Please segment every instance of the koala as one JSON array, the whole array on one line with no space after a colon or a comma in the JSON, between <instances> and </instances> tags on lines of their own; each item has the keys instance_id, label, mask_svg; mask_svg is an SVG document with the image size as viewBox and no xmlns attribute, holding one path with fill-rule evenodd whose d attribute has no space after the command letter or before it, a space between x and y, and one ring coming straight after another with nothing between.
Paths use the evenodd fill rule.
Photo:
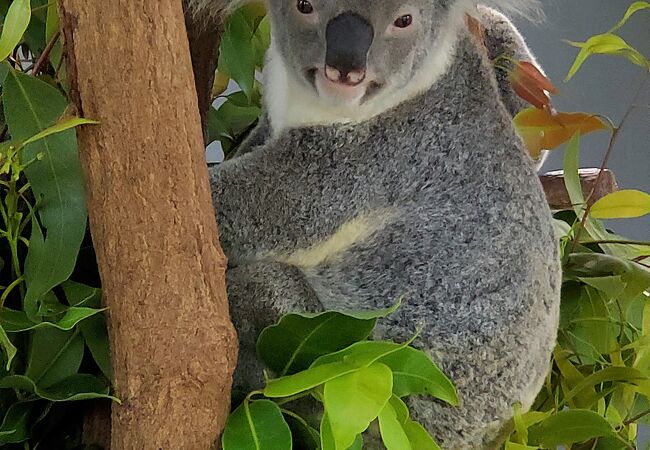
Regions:
<instances>
[{"instance_id":1,"label":"koala","mask_svg":"<svg viewBox=\"0 0 650 450\"><path fill-rule=\"evenodd\" d=\"M532 161L512 126L511 115L519 106L490 62L482 44L466 29L465 14L477 12L474 0L267 0L272 38L265 75L265 138L249 140L240 155L209 170L222 246L229 260L227 279L232 319L240 336L240 355L234 389L254 389L262 368L255 356L255 341L260 331L288 312L384 309L405 295L403 306L379 325L374 338L405 341L422 328L413 345L427 353L455 383L462 404L455 408L424 396L407 399L413 414L446 450L496 449L503 443L515 403L530 409L546 375L558 325L561 279L558 246L553 233L552 218ZM504 17L483 9L498 24L486 36L487 47L508 45L521 39ZM519 11L537 6L530 0L493 0L486 5ZM368 443L366 448L381 448L377 443Z\"/></svg>"},{"instance_id":2,"label":"koala","mask_svg":"<svg viewBox=\"0 0 650 450\"><path fill-rule=\"evenodd\" d=\"M493 61L502 56L521 61L531 62L543 73L541 67L525 42L523 37L507 17L498 11L480 4L472 15L483 28L483 43L489 59ZM494 69L502 102L512 117L530 105L515 92L508 77L508 73L502 66L498 66ZM264 143L271 133L270 124L267 116L264 111L258 123L249 134L241 146L236 150L236 154L240 155ZM535 161L538 171L542 167L549 152L543 151Z\"/></svg>"}]
</instances>

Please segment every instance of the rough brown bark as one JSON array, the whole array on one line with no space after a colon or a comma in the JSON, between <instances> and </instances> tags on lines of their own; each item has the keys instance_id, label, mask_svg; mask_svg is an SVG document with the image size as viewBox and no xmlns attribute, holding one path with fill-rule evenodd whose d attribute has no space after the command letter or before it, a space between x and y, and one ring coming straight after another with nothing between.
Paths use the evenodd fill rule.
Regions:
<instances>
[{"instance_id":1,"label":"rough brown bark","mask_svg":"<svg viewBox=\"0 0 650 450\"><path fill-rule=\"evenodd\" d=\"M81 115L101 121L99 125L79 130L80 155L86 176L88 210L108 314L116 394L123 404L112 409L112 449L209 449L224 426L229 408L231 379L236 360L236 335L229 319L225 287L225 258L219 246L204 156L200 124L182 8L180 0L60 0L73 99Z\"/></svg>"}]
</instances>

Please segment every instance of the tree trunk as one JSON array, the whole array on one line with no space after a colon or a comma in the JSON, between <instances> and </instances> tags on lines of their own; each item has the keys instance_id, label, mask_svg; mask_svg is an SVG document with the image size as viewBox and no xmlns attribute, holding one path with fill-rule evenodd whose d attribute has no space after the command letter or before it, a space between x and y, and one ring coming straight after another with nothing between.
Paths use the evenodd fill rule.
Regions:
<instances>
[{"instance_id":1,"label":"tree trunk","mask_svg":"<svg viewBox=\"0 0 650 450\"><path fill-rule=\"evenodd\" d=\"M212 100L212 90L218 59L218 52L223 25L219 19L212 18L212 20L189 13L185 13L185 20L189 43L199 107L204 138L207 145L207 127L208 115Z\"/></svg>"},{"instance_id":2,"label":"tree trunk","mask_svg":"<svg viewBox=\"0 0 650 450\"><path fill-rule=\"evenodd\" d=\"M229 410L231 378L236 362L236 335L229 319L225 287L225 258L219 246L204 156L199 114L181 0L60 0L60 8L67 50L71 95L81 115L98 120L100 124L79 130L80 156L86 174L88 211L108 312L115 392L123 404L112 409L112 449L209 449L223 428Z\"/></svg>"}]
</instances>

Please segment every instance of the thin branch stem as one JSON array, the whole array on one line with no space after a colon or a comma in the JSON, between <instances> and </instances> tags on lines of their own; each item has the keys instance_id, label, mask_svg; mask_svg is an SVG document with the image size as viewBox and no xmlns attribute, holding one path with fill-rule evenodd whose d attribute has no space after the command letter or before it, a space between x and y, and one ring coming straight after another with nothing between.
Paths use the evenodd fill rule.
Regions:
<instances>
[{"instance_id":1,"label":"thin branch stem","mask_svg":"<svg viewBox=\"0 0 650 450\"><path fill-rule=\"evenodd\" d=\"M580 225L576 231L575 237L573 242L571 251L573 252L576 246L579 242L582 231L584 230L593 204L590 204L589 201L593 196L602 181L602 176L612 153L621 131L629 118L631 113L635 108L631 105L625 113L618 127L613 128L612 135L609 144L602 162L597 176L591 191L586 199L586 206ZM633 105L639 99L648 78L647 75L636 92L633 101Z\"/></svg>"},{"instance_id":2,"label":"thin branch stem","mask_svg":"<svg viewBox=\"0 0 650 450\"><path fill-rule=\"evenodd\" d=\"M60 37L61 33L62 32L58 31L52 36L46 47L33 67L32 71L32 75L37 75L41 70L47 62L52 51L56 43Z\"/></svg>"}]
</instances>

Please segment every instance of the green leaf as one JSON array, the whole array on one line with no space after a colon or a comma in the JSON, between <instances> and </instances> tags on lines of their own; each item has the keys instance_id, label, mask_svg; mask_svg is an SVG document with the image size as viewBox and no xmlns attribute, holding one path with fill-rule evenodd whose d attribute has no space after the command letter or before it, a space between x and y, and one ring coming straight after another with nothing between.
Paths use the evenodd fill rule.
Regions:
<instances>
[{"instance_id":1,"label":"green leaf","mask_svg":"<svg viewBox=\"0 0 650 450\"><path fill-rule=\"evenodd\" d=\"M41 388L46 388L59 382L77 373L82 361L84 350L84 339L78 331L61 331L56 329L46 328L33 331L32 341L29 347L29 358L25 375L31 379Z\"/></svg>"},{"instance_id":2,"label":"green leaf","mask_svg":"<svg viewBox=\"0 0 650 450\"><path fill-rule=\"evenodd\" d=\"M312 368L327 364L338 362L344 362L352 365L358 368L365 367L391 354L407 347L411 342L400 344L388 341L363 341L354 344L340 351L319 357L312 365Z\"/></svg>"},{"instance_id":3,"label":"green leaf","mask_svg":"<svg viewBox=\"0 0 650 450\"><path fill-rule=\"evenodd\" d=\"M320 442L320 437L319 432L312 427L301 417L285 410L282 410L285 419L291 431L292 439L294 448L309 450L318 450Z\"/></svg>"},{"instance_id":4,"label":"green leaf","mask_svg":"<svg viewBox=\"0 0 650 450\"><path fill-rule=\"evenodd\" d=\"M34 402L18 402L11 405L6 412L0 428L0 445L15 443L20 443L26 441L29 437L30 419L35 408Z\"/></svg>"},{"instance_id":5,"label":"green leaf","mask_svg":"<svg viewBox=\"0 0 650 450\"><path fill-rule=\"evenodd\" d=\"M650 194L636 190L621 190L607 195L594 203L591 209L591 215L596 218L603 219L632 218L641 217L650 213Z\"/></svg>"},{"instance_id":6,"label":"green leaf","mask_svg":"<svg viewBox=\"0 0 650 450\"><path fill-rule=\"evenodd\" d=\"M350 450L361 450L363 449L363 445L364 443L362 435L358 435L355 440L353 444L347 449Z\"/></svg>"},{"instance_id":7,"label":"green leaf","mask_svg":"<svg viewBox=\"0 0 650 450\"><path fill-rule=\"evenodd\" d=\"M274 403L268 400L257 400L249 403L247 400L231 414L227 422L222 438L222 450L291 450L292 446L291 433L289 427L283 417L279 407Z\"/></svg>"},{"instance_id":8,"label":"green leaf","mask_svg":"<svg viewBox=\"0 0 650 450\"><path fill-rule=\"evenodd\" d=\"M387 402L378 417L379 424L382 440L387 450L411 450L412 447L408 437L400 421L397 416L397 413L390 402Z\"/></svg>"},{"instance_id":9,"label":"green leaf","mask_svg":"<svg viewBox=\"0 0 650 450\"><path fill-rule=\"evenodd\" d=\"M574 209L579 218L583 217L580 213L586 202L584 198L579 172L579 162L581 138L580 133L576 133L568 143L565 150L564 165L564 176L565 186Z\"/></svg>"},{"instance_id":10,"label":"green leaf","mask_svg":"<svg viewBox=\"0 0 650 450\"><path fill-rule=\"evenodd\" d=\"M321 447L320 450L338 450L335 441L327 412L326 410L323 414L321 419L320 430Z\"/></svg>"},{"instance_id":11,"label":"green leaf","mask_svg":"<svg viewBox=\"0 0 650 450\"><path fill-rule=\"evenodd\" d=\"M267 381L266 386L263 392L266 397L274 398L289 397L314 388L333 379L350 373L359 370L358 366L342 362L334 362L327 364L317 366L295 374Z\"/></svg>"},{"instance_id":12,"label":"green leaf","mask_svg":"<svg viewBox=\"0 0 650 450\"><path fill-rule=\"evenodd\" d=\"M630 46L626 41L619 36L609 33L597 35L591 37L585 42L579 42L567 41L570 45L581 48L581 49L574 63L569 72L565 81L569 81L574 76L589 57L596 54L603 54L624 57L635 64L645 68L646 70L650 70L650 64L646 58L635 49Z\"/></svg>"},{"instance_id":13,"label":"green leaf","mask_svg":"<svg viewBox=\"0 0 650 450\"><path fill-rule=\"evenodd\" d=\"M394 308L383 310L370 313L353 313L330 311L319 314L289 314L282 317L278 324L269 327L263 330L257 341L257 353L266 365L281 376L298 372L307 369L318 357L341 350L368 337L373 329L378 317L383 317L393 312Z\"/></svg>"},{"instance_id":14,"label":"green leaf","mask_svg":"<svg viewBox=\"0 0 650 450\"><path fill-rule=\"evenodd\" d=\"M582 282L606 294L611 299L617 299L625 290L626 284L622 281L622 277L619 275L614 276L592 277L579 277L578 279Z\"/></svg>"},{"instance_id":15,"label":"green leaf","mask_svg":"<svg viewBox=\"0 0 650 450\"><path fill-rule=\"evenodd\" d=\"M505 450L536 450L540 448L538 447L532 447L527 445L516 443L511 442L507 442L505 446Z\"/></svg>"},{"instance_id":16,"label":"green leaf","mask_svg":"<svg viewBox=\"0 0 650 450\"><path fill-rule=\"evenodd\" d=\"M0 309L0 323L8 333L14 333L43 328L54 328L65 331L71 330L81 322L103 311L104 310L80 307L69 307L65 312L62 318L56 322L41 322L35 323L28 318L26 313L6 308Z\"/></svg>"},{"instance_id":17,"label":"green leaf","mask_svg":"<svg viewBox=\"0 0 650 450\"><path fill-rule=\"evenodd\" d=\"M101 289L96 288L68 280L61 284L69 305L79 307L101 308L101 297L102 293Z\"/></svg>"},{"instance_id":18,"label":"green leaf","mask_svg":"<svg viewBox=\"0 0 650 450\"><path fill-rule=\"evenodd\" d=\"M72 118L64 120L55 124L33 136L24 141L22 145L24 146L38 141L54 134L60 133L75 127L86 124L98 124L98 122L92 120L80 118Z\"/></svg>"},{"instance_id":19,"label":"green leaf","mask_svg":"<svg viewBox=\"0 0 650 450\"><path fill-rule=\"evenodd\" d=\"M253 45L255 57L255 63L258 68L262 68L264 65L266 52L270 44L270 21L267 15L260 22L254 34Z\"/></svg>"},{"instance_id":20,"label":"green leaf","mask_svg":"<svg viewBox=\"0 0 650 450\"><path fill-rule=\"evenodd\" d=\"M11 68L7 62L0 62L0 87L3 85L6 78Z\"/></svg>"},{"instance_id":21,"label":"green leaf","mask_svg":"<svg viewBox=\"0 0 650 450\"><path fill-rule=\"evenodd\" d=\"M0 345L2 346L6 356L7 360L6 366L6 370L10 370L12 362L17 353L17 348L13 344L9 338L5 329L0 324Z\"/></svg>"},{"instance_id":22,"label":"green leaf","mask_svg":"<svg viewBox=\"0 0 650 450\"><path fill-rule=\"evenodd\" d=\"M638 1L631 4L625 14L622 20L609 31L609 33L616 31L626 24L626 23L630 18L634 14L639 11L650 8L650 3L646 1Z\"/></svg>"},{"instance_id":23,"label":"green leaf","mask_svg":"<svg viewBox=\"0 0 650 450\"><path fill-rule=\"evenodd\" d=\"M427 354L412 347L406 347L379 359L380 362L390 367L393 372L393 391L397 396L402 397L409 395L426 394L433 396L455 406L459 405L459 400L453 384L436 365Z\"/></svg>"},{"instance_id":24,"label":"green leaf","mask_svg":"<svg viewBox=\"0 0 650 450\"><path fill-rule=\"evenodd\" d=\"M58 0L54 0L49 3L47 7L46 26L45 41L49 42L60 27L60 22L58 12Z\"/></svg>"},{"instance_id":25,"label":"green leaf","mask_svg":"<svg viewBox=\"0 0 650 450\"><path fill-rule=\"evenodd\" d=\"M241 12L236 12L229 17L225 27L220 46L219 71L224 73L237 82L248 98L252 97L255 80L255 68L256 64L254 50L250 44L253 39L253 31Z\"/></svg>"},{"instance_id":26,"label":"green leaf","mask_svg":"<svg viewBox=\"0 0 650 450\"><path fill-rule=\"evenodd\" d=\"M379 363L375 363L352 373L331 380L325 383L323 399L324 407L327 412L336 448L347 449L353 444L357 436L366 430L372 421L376 419L392 395L392 373L389 367Z\"/></svg>"},{"instance_id":27,"label":"green leaf","mask_svg":"<svg viewBox=\"0 0 650 450\"><path fill-rule=\"evenodd\" d=\"M602 369L586 377L574 386L570 391L565 393L565 400L569 401L580 394L587 392L595 392L591 389L604 383L612 383L614 382L632 385L638 385L648 380L648 377L640 370L628 367L617 367L615 366ZM594 396L594 403L596 399Z\"/></svg>"},{"instance_id":28,"label":"green leaf","mask_svg":"<svg viewBox=\"0 0 650 450\"><path fill-rule=\"evenodd\" d=\"M616 432L607 421L601 415L589 410L566 410L558 413L552 416L537 426L531 428L530 438L531 443L540 444L547 448L555 448L560 445L569 445L586 441L592 438L614 436Z\"/></svg>"},{"instance_id":29,"label":"green leaf","mask_svg":"<svg viewBox=\"0 0 650 450\"><path fill-rule=\"evenodd\" d=\"M101 379L92 375L86 374L74 374L46 388L39 388L32 379L26 376L20 375L8 376L0 379L0 389L18 389L34 395L39 398L55 402L77 401L102 398L106 399L110 399L119 403L119 399L109 395L109 386Z\"/></svg>"},{"instance_id":30,"label":"green leaf","mask_svg":"<svg viewBox=\"0 0 650 450\"><path fill-rule=\"evenodd\" d=\"M422 425L412 420L408 420L403 424L403 428L410 442L413 449L422 450L442 450Z\"/></svg>"},{"instance_id":31,"label":"green leaf","mask_svg":"<svg viewBox=\"0 0 650 450\"><path fill-rule=\"evenodd\" d=\"M0 61L4 61L12 52L20 42L29 24L31 16L30 0L14 0L9 7L8 11L3 24L2 34L0 36Z\"/></svg>"},{"instance_id":32,"label":"green leaf","mask_svg":"<svg viewBox=\"0 0 650 450\"><path fill-rule=\"evenodd\" d=\"M48 233L46 239L36 221L32 221L32 236L24 270L27 287L24 309L32 320L36 319L39 300L54 287L70 277L75 264L78 252L86 230L86 215L82 174L77 150L76 135L73 129L44 138L25 147L23 157L27 160L32 160L39 154L44 154L45 159L29 165L25 171L36 198L43 198L38 211L42 224ZM11 70L4 85L3 97L5 113L11 136L18 140L25 140L45 130L59 119L67 105L66 99L53 87L33 77Z\"/></svg>"},{"instance_id":33,"label":"green leaf","mask_svg":"<svg viewBox=\"0 0 650 450\"><path fill-rule=\"evenodd\" d=\"M109 344L109 339L105 315L101 314L90 318L80 323L78 328L80 329L86 344L92 355L94 360L106 378L112 380L112 363Z\"/></svg>"},{"instance_id":34,"label":"green leaf","mask_svg":"<svg viewBox=\"0 0 650 450\"><path fill-rule=\"evenodd\" d=\"M409 411L407 406L402 399L397 396L393 394L389 400L389 402L395 411L397 420L402 424L406 422L409 417Z\"/></svg>"},{"instance_id":35,"label":"green leaf","mask_svg":"<svg viewBox=\"0 0 650 450\"><path fill-rule=\"evenodd\" d=\"M611 316L607 303L598 290L586 287L581 298L581 303L578 315L573 320L574 327L572 332L584 342L588 342L591 347L601 354L608 354L615 350L618 344L617 339L618 332L620 328Z\"/></svg>"}]
</instances>

